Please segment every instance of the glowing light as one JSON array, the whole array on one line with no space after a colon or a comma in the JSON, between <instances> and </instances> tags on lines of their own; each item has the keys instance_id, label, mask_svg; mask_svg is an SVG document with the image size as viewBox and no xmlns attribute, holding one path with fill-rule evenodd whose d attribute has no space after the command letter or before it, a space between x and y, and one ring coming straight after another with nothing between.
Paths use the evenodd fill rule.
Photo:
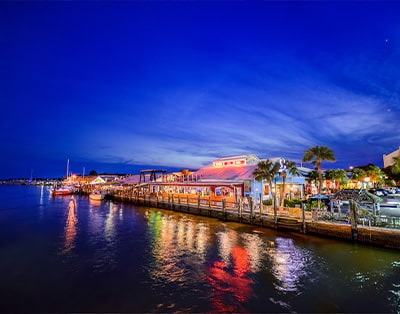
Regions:
<instances>
[{"instance_id":1,"label":"glowing light","mask_svg":"<svg viewBox=\"0 0 400 314\"><path fill-rule=\"evenodd\" d=\"M68 215L65 228L65 241L64 245L63 254L65 254L71 251L75 246L74 242L76 237L77 231L76 225L78 221L77 217L75 215L75 202L72 198L69 203L69 208Z\"/></svg>"}]
</instances>

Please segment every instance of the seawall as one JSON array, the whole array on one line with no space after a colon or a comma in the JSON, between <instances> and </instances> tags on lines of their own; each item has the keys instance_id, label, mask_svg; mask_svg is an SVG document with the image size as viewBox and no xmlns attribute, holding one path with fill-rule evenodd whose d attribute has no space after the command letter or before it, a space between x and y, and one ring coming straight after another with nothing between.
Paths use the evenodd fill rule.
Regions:
<instances>
[{"instance_id":1,"label":"seawall","mask_svg":"<svg viewBox=\"0 0 400 314\"><path fill-rule=\"evenodd\" d=\"M159 208L190 214L203 216L228 221L236 222L287 231L326 237L363 244L400 250L400 230L377 227L373 227L358 225L354 227L347 223L341 222L332 222L316 220L308 218L304 220L298 217L282 216L277 216L276 222L273 215L253 211L247 212L243 212L236 209L228 209L223 207L213 206L204 206L201 204L178 203L169 201L161 200L155 197L137 197L133 198L119 197L115 194L113 198L120 201L133 203L144 206Z\"/></svg>"}]
</instances>

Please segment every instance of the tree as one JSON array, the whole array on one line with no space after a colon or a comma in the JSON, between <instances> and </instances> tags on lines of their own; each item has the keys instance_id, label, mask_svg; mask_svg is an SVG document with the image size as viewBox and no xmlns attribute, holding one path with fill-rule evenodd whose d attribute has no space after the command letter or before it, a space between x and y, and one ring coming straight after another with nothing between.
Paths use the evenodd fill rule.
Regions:
<instances>
[{"instance_id":1,"label":"tree","mask_svg":"<svg viewBox=\"0 0 400 314\"><path fill-rule=\"evenodd\" d=\"M367 176L365 171L363 169L359 168L355 168L352 170L352 174L350 179L357 182L357 183L364 180L365 177Z\"/></svg>"},{"instance_id":2,"label":"tree","mask_svg":"<svg viewBox=\"0 0 400 314\"><path fill-rule=\"evenodd\" d=\"M309 181L310 179L310 183L311 185L314 181L315 185L317 185L318 179L319 176L317 171L316 170L312 170L308 175Z\"/></svg>"},{"instance_id":3,"label":"tree","mask_svg":"<svg viewBox=\"0 0 400 314\"><path fill-rule=\"evenodd\" d=\"M396 156L398 157L393 157L393 163L391 167L391 172L394 174L400 174L400 156Z\"/></svg>"},{"instance_id":4,"label":"tree","mask_svg":"<svg viewBox=\"0 0 400 314\"><path fill-rule=\"evenodd\" d=\"M384 181L385 175L383 171L382 171L380 167L370 164L366 167L366 174L370 179L371 182L373 182L373 186L376 187L381 186L381 185Z\"/></svg>"},{"instance_id":5,"label":"tree","mask_svg":"<svg viewBox=\"0 0 400 314\"><path fill-rule=\"evenodd\" d=\"M324 174L325 179L330 180L332 181L333 185L333 190L336 191L340 189L341 184L345 183L347 179L347 174L345 170L341 169L334 169L330 170L326 170Z\"/></svg>"},{"instance_id":6,"label":"tree","mask_svg":"<svg viewBox=\"0 0 400 314\"><path fill-rule=\"evenodd\" d=\"M283 160L281 166L283 166L283 170L281 171L282 181L282 187L280 201L280 206L283 207L284 205L284 201L286 182L286 178L288 173L291 175L298 175L300 174L296 166L296 163L292 161L287 160Z\"/></svg>"},{"instance_id":7,"label":"tree","mask_svg":"<svg viewBox=\"0 0 400 314\"><path fill-rule=\"evenodd\" d=\"M96 170L91 170L89 173L90 176L96 176L97 174Z\"/></svg>"},{"instance_id":8,"label":"tree","mask_svg":"<svg viewBox=\"0 0 400 314\"><path fill-rule=\"evenodd\" d=\"M323 160L330 161L336 161L333 151L328 148L329 147L324 146L318 147L320 146L315 146L310 148L304 152L303 161L304 162L311 162L312 165L317 167L318 176L319 180L318 189L318 194L321 194L322 185L323 179L321 167L321 163ZM318 198L318 209L320 209L320 202L321 204L320 198Z\"/></svg>"},{"instance_id":9,"label":"tree","mask_svg":"<svg viewBox=\"0 0 400 314\"><path fill-rule=\"evenodd\" d=\"M189 169L183 169L180 171L183 177L182 182L185 181L185 176L187 179L190 173Z\"/></svg>"},{"instance_id":10,"label":"tree","mask_svg":"<svg viewBox=\"0 0 400 314\"><path fill-rule=\"evenodd\" d=\"M340 190L342 184L344 184L348 182L348 178L346 170L342 169L336 169L334 173L334 179L336 183L336 190Z\"/></svg>"},{"instance_id":11,"label":"tree","mask_svg":"<svg viewBox=\"0 0 400 314\"><path fill-rule=\"evenodd\" d=\"M257 167L254 171L253 174L255 178L256 181L261 181L266 180L268 183L271 192L272 190L272 182L274 179L279 173L280 165L278 161L274 163L268 159L267 160L259 162ZM276 196L276 188L275 186L274 201L274 217L275 223L277 220Z\"/></svg>"},{"instance_id":12,"label":"tree","mask_svg":"<svg viewBox=\"0 0 400 314\"><path fill-rule=\"evenodd\" d=\"M397 182L399 182L400 180L400 156L396 156L398 157L393 157L393 163L390 167L390 171L389 174L390 178Z\"/></svg>"},{"instance_id":13,"label":"tree","mask_svg":"<svg viewBox=\"0 0 400 314\"><path fill-rule=\"evenodd\" d=\"M317 167L319 181L318 188L318 194L322 193L321 192L323 179L321 167L321 163L323 160L330 161L336 161L333 151L328 148L329 147L324 146L318 147L320 146L315 146L310 148L304 152L303 162L311 162L312 165Z\"/></svg>"}]
</instances>

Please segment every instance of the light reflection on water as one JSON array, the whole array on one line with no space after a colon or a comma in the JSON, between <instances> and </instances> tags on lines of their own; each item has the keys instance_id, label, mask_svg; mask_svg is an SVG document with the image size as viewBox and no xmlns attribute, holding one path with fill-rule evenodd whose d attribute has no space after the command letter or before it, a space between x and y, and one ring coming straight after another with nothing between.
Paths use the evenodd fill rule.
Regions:
<instances>
[{"instance_id":1,"label":"light reflection on water","mask_svg":"<svg viewBox=\"0 0 400 314\"><path fill-rule=\"evenodd\" d=\"M66 223L65 228L65 239L64 248L62 254L66 254L72 250L75 246L75 238L77 234L77 225L76 227L78 220L75 211L77 210L77 206L75 200L71 199L68 205L68 214Z\"/></svg>"},{"instance_id":2,"label":"light reflection on water","mask_svg":"<svg viewBox=\"0 0 400 314\"><path fill-rule=\"evenodd\" d=\"M242 236L243 240L243 244L249 256L250 270L254 273L259 272L262 267L262 263L263 257L262 252L266 251L265 250L265 244L263 240L258 233L243 233Z\"/></svg>"},{"instance_id":3,"label":"light reflection on water","mask_svg":"<svg viewBox=\"0 0 400 314\"><path fill-rule=\"evenodd\" d=\"M248 276L251 272L250 265L250 258L248 252L239 242L238 234L230 230L225 230L217 233L219 254L220 258L212 262L211 266L207 270L208 273L206 279L211 285L213 293L210 298L216 312L247 312L243 303L248 302L250 297L253 295L253 290L251 285L254 281Z\"/></svg>"},{"instance_id":4,"label":"light reflection on water","mask_svg":"<svg viewBox=\"0 0 400 314\"><path fill-rule=\"evenodd\" d=\"M302 277L307 276L306 267L312 263L310 260L309 252L296 246L293 241L293 239L287 238L276 238L275 245L268 249L269 257L272 262L272 268L271 270L276 279L274 283L275 288L280 291L291 292L295 292L299 290L298 285Z\"/></svg>"},{"instance_id":5,"label":"light reflection on water","mask_svg":"<svg viewBox=\"0 0 400 314\"><path fill-rule=\"evenodd\" d=\"M118 205L112 202L107 202L96 200L89 200L89 212L88 229L90 236L89 238L90 244L94 249L93 254L92 266L94 271L99 273L111 270L117 268L116 251L118 243L118 239L117 226L118 220L123 220L123 210L118 207Z\"/></svg>"},{"instance_id":6,"label":"light reflection on water","mask_svg":"<svg viewBox=\"0 0 400 314\"><path fill-rule=\"evenodd\" d=\"M0 211L0 223L8 218L0 230L0 241L4 258L0 259L0 290L6 292L0 303L4 311L35 312L200 312L386 312L400 312L400 254L396 252L336 241L223 222L218 220L108 201L97 202L78 196L74 207L69 205L70 197L51 198L43 197L43 192L38 189L33 200L37 203L21 212L21 199L13 197L20 204L9 206L17 212L12 217L12 210ZM43 295L48 295L46 303L40 302ZM28 285L38 289L27 289ZM368 295L376 296L373 301ZM20 299L25 301L17 306Z\"/></svg>"},{"instance_id":7,"label":"light reflection on water","mask_svg":"<svg viewBox=\"0 0 400 314\"><path fill-rule=\"evenodd\" d=\"M205 260L205 255L206 245L208 238L208 231L205 225L200 224L195 227L192 220L183 218L176 219L172 216L165 216L158 212L147 212L149 232L151 236L151 248L154 259L154 263L150 269L150 275L161 284L167 284L173 282L183 282L187 280L185 276L185 269L181 266L187 263L191 263L196 264Z\"/></svg>"}]
</instances>

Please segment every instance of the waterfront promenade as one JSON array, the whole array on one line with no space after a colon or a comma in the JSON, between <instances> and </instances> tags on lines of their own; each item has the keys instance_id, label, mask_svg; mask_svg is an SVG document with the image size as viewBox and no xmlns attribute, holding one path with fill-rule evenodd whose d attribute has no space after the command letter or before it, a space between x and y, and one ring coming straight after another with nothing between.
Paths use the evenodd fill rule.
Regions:
<instances>
[{"instance_id":1,"label":"waterfront promenade","mask_svg":"<svg viewBox=\"0 0 400 314\"><path fill-rule=\"evenodd\" d=\"M224 199L216 200L208 196L192 195L188 194L150 193L144 185L140 187L128 186L121 186L107 187L106 191L109 198L123 202L127 202L143 206L159 208L218 219L224 221L229 221L300 233L335 238L370 245L400 249L400 219L385 217L378 217L376 223L382 227L372 226L367 222L351 224L342 216L340 220L334 220L334 214L321 210L306 211L302 208L277 208L276 218L272 207L253 203L251 198L248 203L242 202L228 202ZM94 187L86 186L80 191L84 194L88 194Z\"/></svg>"}]
</instances>

